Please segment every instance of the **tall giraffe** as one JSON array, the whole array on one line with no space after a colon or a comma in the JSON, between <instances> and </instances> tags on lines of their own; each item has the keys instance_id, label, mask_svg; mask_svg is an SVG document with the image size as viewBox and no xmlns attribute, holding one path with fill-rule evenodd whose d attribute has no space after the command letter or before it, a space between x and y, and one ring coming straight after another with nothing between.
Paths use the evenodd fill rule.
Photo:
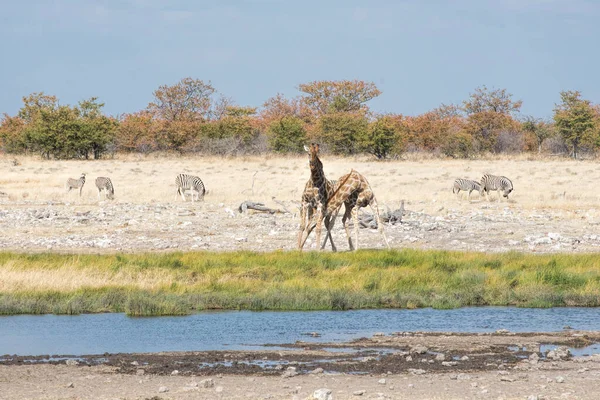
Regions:
<instances>
[{"instance_id":1,"label":"tall giraffe","mask_svg":"<svg viewBox=\"0 0 600 400\"><path fill-rule=\"evenodd\" d=\"M312 143L310 147L304 146L309 155L309 163L311 175L305 186L302 196L302 202L300 230L298 234L298 247L301 251L305 243L314 226L314 218L323 214L322 210L326 203L329 197L334 192L334 186L331 181L326 179L323 169L323 165L318 156L319 148L318 144ZM331 241L332 250L337 251L331 235L330 228L331 215L326 219L326 226L328 226L328 232L321 249L325 247L327 239ZM320 240L320 235L317 242L317 246L319 246Z\"/></svg>"},{"instance_id":2,"label":"tall giraffe","mask_svg":"<svg viewBox=\"0 0 600 400\"><path fill-rule=\"evenodd\" d=\"M323 218L329 217L338 211L343 203L345 206L345 212L342 220L346 233L350 249L355 250L347 223L348 218L352 216L355 236L356 248L358 248L358 208L369 206L376 215L378 230L382 235L387 248L390 248L387 238L384 231L379 212L377 201L371 188L365 177L352 168L351 172L341 177L338 182L334 191L327 202L322 216L317 215L317 223L316 230L317 239L319 242L322 228L321 222ZM332 227L326 223L327 234Z\"/></svg>"}]
</instances>

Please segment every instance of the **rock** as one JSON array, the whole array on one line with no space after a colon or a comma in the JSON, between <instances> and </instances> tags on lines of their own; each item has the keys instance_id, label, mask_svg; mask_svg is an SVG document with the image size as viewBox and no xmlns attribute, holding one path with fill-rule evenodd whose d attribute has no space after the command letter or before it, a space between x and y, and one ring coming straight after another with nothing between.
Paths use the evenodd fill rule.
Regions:
<instances>
[{"instance_id":1,"label":"rock","mask_svg":"<svg viewBox=\"0 0 600 400\"><path fill-rule=\"evenodd\" d=\"M441 364L444 366L454 366L458 365L458 362L456 361L443 361Z\"/></svg>"},{"instance_id":2,"label":"rock","mask_svg":"<svg viewBox=\"0 0 600 400\"><path fill-rule=\"evenodd\" d=\"M71 382L65 387L70 388L74 388L75 386L73 382Z\"/></svg>"},{"instance_id":3,"label":"rock","mask_svg":"<svg viewBox=\"0 0 600 400\"><path fill-rule=\"evenodd\" d=\"M557 378L555 379L557 383L563 383L565 382L565 378L561 376L557 376L559 377L555 377Z\"/></svg>"},{"instance_id":4,"label":"rock","mask_svg":"<svg viewBox=\"0 0 600 400\"><path fill-rule=\"evenodd\" d=\"M571 354L569 348L564 346L560 346L556 349L548 351L548 352L546 356L548 359L555 360L561 360L570 358Z\"/></svg>"},{"instance_id":5,"label":"rock","mask_svg":"<svg viewBox=\"0 0 600 400\"><path fill-rule=\"evenodd\" d=\"M494 333L499 334L506 334L510 333L510 331L506 329L499 329Z\"/></svg>"},{"instance_id":6,"label":"rock","mask_svg":"<svg viewBox=\"0 0 600 400\"><path fill-rule=\"evenodd\" d=\"M211 378L207 379L205 379L200 381L198 385L203 388L210 388L214 387L214 380Z\"/></svg>"},{"instance_id":7,"label":"rock","mask_svg":"<svg viewBox=\"0 0 600 400\"><path fill-rule=\"evenodd\" d=\"M380 379L378 382L379 384L384 385L386 384L386 379Z\"/></svg>"},{"instance_id":8,"label":"rock","mask_svg":"<svg viewBox=\"0 0 600 400\"><path fill-rule=\"evenodd\" d=\"M536 353L532 353L531 355L530 353L529 359L528 357L530 363L533 364L537 364L539 360L539 355Z\"/></svg>"},{"instance_id":9,"label":"rock","mask_svg":"<svg viewBox=\"0 0 600 400\"><path fill-rule=\"evenodd\" d=\"M282 375L283 378L289 378L298 375L298 372L297 372L295 367L288 367L284 373Z\"/></svg>"},{"instance_id":10,"label":"rock","mask_svg":"<svg viewBox=\"0 0 600 400\"><path fill-rule=\"evenodd\" d=\"M138 366L140 364L136 361L132 361L130 364L134 366Z\"/></svg>"},{"instance_id":11,"label":"rock","mask_svg":"<svg viewBox=\"0 0 600 400\"><path fill-rule=\"evenodd\" d=\"M72 359L69 359L65 361L66 365L71 366L75 366L79 364L80 363L76 360Z\"/></svg>"},{"instance_id":12,"label":"rock","mask_svg":"<svg viewBox=\"0 0 600 400\"><path fill-rule=\"evenodd\" d=\"M145 370L140 368L136 370L136 375L140 376L145 374Z\"/></svg>"},{"instance_id":13,"label":"rock","mask_svg":"<svg viewBox=\"0 0 600 400\"><path fill-rule=\"evenodd\" d=\"M422 369L415 369L411 368L407 370L409 371L408 372L414 375L421 375L426 374L426 371Z\"/></svg>"},{"instance_id":14,"label":"rock","mask_svg":"<svg viewBox=\"0 0 600 400\"><path fill-rule=\"evenodd\" d=\"M440 353L441 354L437 354L435 358L436 361L445 361L445 355Z\"/></svg>"},{"instance_id":15,"label":"rock","mask_svg":"<svg viewBox=\"0 0 600 400\"><path fill-rule=\"evenodd\" d=\"M460 361L468 361L469 359L469 357L465 355L464 357L463 355L460 359Z\"/></svg>"},{"instance_id":16,"label":"rock","mask_svg":"<svg viewBox=\"0 0 600 400\"><path fill-rule=\"evenodd\" d=\"M174 370L171 372L171 376L175 376L179 375L180 372L178 370Z\"/></svg>"},{"instance_id":17,"label":"rock","mask_svg":"<svg viewBox=\"0 0 600 400\"><path fill-rule=\"evenodd\" d=\"M314 391L311 397L308 398L311 400L333 400L332 391L329 389L325 388L321 388Z\"/></svg>"},{"instance_id":18,"label":"rock","mask_svg":"<svg viewBox=\"0 0 600 400\"><path fill-rule=\"evenodd\" d=\"M514 378L507 376L501 376L500 379L500 381L510 382L514 382L515 380Z\"/></svg>"},{"instance_id":19,"label":"rock","mask_svg":"<svg viewBox=\"0 0 600 400\"><path fill-rule=\"evenodd\" d=\"M375 337L381 337L385 336L385 333L381 332L377 332L372 335Z\"/></svg>"},{"instance_id":20,"label":"rock","mask_svg":"<svg viewBox=\"0 0 600 400\"><path fill-rule=\"evenodd\" d=\"M324 372L323 368L319 368L321 367L317 368L309 372L309 374L322 374Z\"/></svg>"},{"instance_id":21,"label":"rock","mask_svg":"<svg viewBox=\"0 0 600 400\"><path fill-rule=\"evenodd\" d=\"M407 356L405 360L408 362L412 362L413 360L412 356Z\"/></svg>"},{"instance_id":22,"label":"rock","mask_svg":"<svg viewBox=\"0 0 600 400\"><path fill-rule=\"evenodd\" d=\"M427 353L428 349L428 348L422 345L416 345L411 348L410 352L413 353L419 354L423 354Z\"/></svg>"},{"instance_id":23,"label":"rock","mask_svg":"<svg viewBox=\"0 0 600 400\"><path fill-rule=\"evenodd\" d=\"M364 390L357 390L353 392L353 396L361 396L365 394L367 392Z\"/></svg>"},{"instance_id":24,"label":"rock","mask_svg":"<svg viewBox=\"0 0 600 400\"><path fill-rule=\"evenodd\" d=\"M160 386L162 387L159 387L158 392L161 393L165 393L169 391L170 390L166 387L164 386Z\"/></svg>"},{"instance_id":25,"label":"rock","mask_svg":"<svg viewBox=\"0 0 600 400\"><path fill-rule=\"evenodd\" d=\"M527 400L539 400L539 397L536 395L529 395L527 398Z\"/></svg>"},{"instance_id":26,"label":"rock","mask_svg":"<svg viewBox=\"0 0 600 400\"><path fill-rule=\"evenodd\" d=\"M219 393L223 392L224 388L222 386L218 386L215 388L215 392Z\"/></svg>"}]
</instances>

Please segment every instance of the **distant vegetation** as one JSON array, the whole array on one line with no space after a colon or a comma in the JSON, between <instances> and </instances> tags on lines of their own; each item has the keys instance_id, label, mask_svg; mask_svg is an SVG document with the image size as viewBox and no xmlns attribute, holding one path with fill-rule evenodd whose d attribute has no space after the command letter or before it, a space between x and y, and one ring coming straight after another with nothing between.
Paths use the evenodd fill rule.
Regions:
<instances>
[{"instance_id":1,"label":"distant vegetation","mask_svg":"<svg viewBox=\"0 0 600 400\"><path fill-rule=\"evenodd\" d=\"M43 313L71 314L103 312L124 312L131 316L182 315L208 309L249 310L336 310L378 308L413 308L424 307L449 308L486 305L536 307L565 306L600 306L600 258L595 255L530 255L518 253L489 254L439 251L406 250L397 251L361 251L350 253L283 252L265 253L244 252L224 253L198 252L162 254L77 255L0 253L0 314Z\"/></svg>"},{"instance_id":2,"label":"distant vegetation","mask_svg":"<svg viewBox=\"0 0 600 400\"><path fill-rule=\"evenodd\" d=\"M117 152L147 153L161 151L224 155L302 152L302 144L312 141L320 142L326 151L340 155L370 154L380 159L396 157L404 152L420 151L456 158L467 158L490 153L550 153L576 157L583 153L594 155L600 146L600 106L582 98L578 91L560 92L561 102L555 106L552 120L547 121L519 114L522 103L504 89L477 88L461 105L444 105L418 116L406 116L396 112L377 114L369 109L368 102L382 93L374 83L361 81L317 81L298 85L300 93L297 97L287 98L279 94L267 100L259 107L243 107L218 92L210 83L188 77L171 86L163 85L153 92L154 99L144 110L116 117L102 114L103 104L93 97L74 106L61 105L56 97L42 93L34 93L23 98L23 106L16 116L4 115L0 123L0 150L17 154L37 154L50 159L97 158Z\"/></svg>"}]
</instances>

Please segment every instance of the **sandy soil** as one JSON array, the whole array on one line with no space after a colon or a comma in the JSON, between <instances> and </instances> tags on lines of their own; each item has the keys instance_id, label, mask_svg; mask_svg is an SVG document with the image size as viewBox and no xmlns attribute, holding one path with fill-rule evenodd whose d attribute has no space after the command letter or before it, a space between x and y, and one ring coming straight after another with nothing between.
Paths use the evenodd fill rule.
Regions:
<instances>
[{"instance_id":1,"label":"sandy soil","mask_svg":"<svg viewBox=\"0 0 600 400\"><path fill-rule=\"evenodd\" d=\"M38 358L16 358L0 362L0 399L308 399L319 389L330 389L332 399L596 399L600 383L600 355L571 356L562 346L581 347L600 340L600 333L567 330L561 333L531 334L517 334L502 332L492 334L406 333L362 339L350 343L323 344L319 346L296 343L288 347L297 349L271 351L132 354L111 354L81 357L76 365L67 365L65 360L55 361ZM338 347L338 351L331 351L331 347Z\"/></svg>"},{"instance_id":2,"label":"sandy soil","mask_svg":"<svg viewBox=\"0 0 600 400\"><path fill-rule=\"evenodd\" d=\"M228 159L130 157L123 159L92 161L46 161L24 158L14 167L10 158L0 159L5 172L0 180L0 191L6 194L0 200L0 248L27 251L97 252L186 250L203 249L222 251L245 249L263 251L296 248L300 194L309 175L306 157ZM600 249L600 193L592 183L600 180L600 166L590 161L550 161L519 159L477 160L431 160L376 162L363 159L331 158L324 155L323 160L328 177L336 178L352 168L359 169L369 180L383 210L397 210L404 199L406 211L402 224L385 226L392 247L432 248L485 251L568 252L592 252ZM515 188L508 201L486 200L474 193L470 202L465 197L452 194L451 187L456 176L477 179L487 171L512 178ZM195 173L203 179L209 191L204 203L184 202L176 197L174 179L178 172ZM98 200L94 180L96 176L110 176L116 188L116 201ZM250 212L240 213L237 209L244 200L263 202L266 206L288 212L272 214ZM76 192L65 193L64 183L68 177L76 177L82 172L88 172L88 178L81 198ZM358 247L383 248L381 237L372 229L361 229ZM339 221L334 229L334 238L340 250L348 249L344 232ZM314 243L309 240L307 248L314 248Z\"/></svg>"}]
</instances>

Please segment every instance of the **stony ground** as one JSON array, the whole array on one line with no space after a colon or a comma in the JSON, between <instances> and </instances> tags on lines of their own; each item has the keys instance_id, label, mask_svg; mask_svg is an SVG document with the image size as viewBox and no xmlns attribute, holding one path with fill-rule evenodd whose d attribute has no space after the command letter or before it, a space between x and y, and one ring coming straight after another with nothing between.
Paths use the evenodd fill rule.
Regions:
<instances>
[{"instance_id":1,"label":"stony ground","mask_svg":"<svg viewBox=\"0 0 600 400\"><path fill-rule=\"evenodd\" d=\"M112 252L212 250L216 251L249 250L263 251L296 249L299 223L298 204L290 201L281 203L267 202L265 206L290 212L272 214L252 211L238 212L239 204L182 202L139 204L102 201L89 204L14 202L0 202L0 248L7 250L30 251L89 252ZM402 223L384 225L386 233L392 248L425 248L484 251L567 252L593 252L600 249L600 231L594 210L529 210L510 203L473 201L468 209L441 206L434 212L415 211L423 207L419 204L407 204ZM359 234L359 247L380 248L385 245L377 230L362 228ZM334 229L334 240L340 250L348 249L346 237L339 218ZM314 232L306 247L314 248Z\"/></svg>"},{"instance_id":2,"label":"stony ground","mask_svg":"<svg viewBox=\"0 0 600 400\"><path fill-rule=\"evenodd\" d=\"M5 358L0 363L0 399L287 399L592 399L597 399L597 389L600 385L600 356L596 354L572 356L568 349L589 345L600 340L599 333L567 330L561 333L517 334L501 331L491 334L415 333L377 334L372 338L347 343L323 344L319 346L297 343L290 345L294 350L239 352L162 353L148 354L109 354L64 360L37 358Z\"/></svg>"}]
</instances>

